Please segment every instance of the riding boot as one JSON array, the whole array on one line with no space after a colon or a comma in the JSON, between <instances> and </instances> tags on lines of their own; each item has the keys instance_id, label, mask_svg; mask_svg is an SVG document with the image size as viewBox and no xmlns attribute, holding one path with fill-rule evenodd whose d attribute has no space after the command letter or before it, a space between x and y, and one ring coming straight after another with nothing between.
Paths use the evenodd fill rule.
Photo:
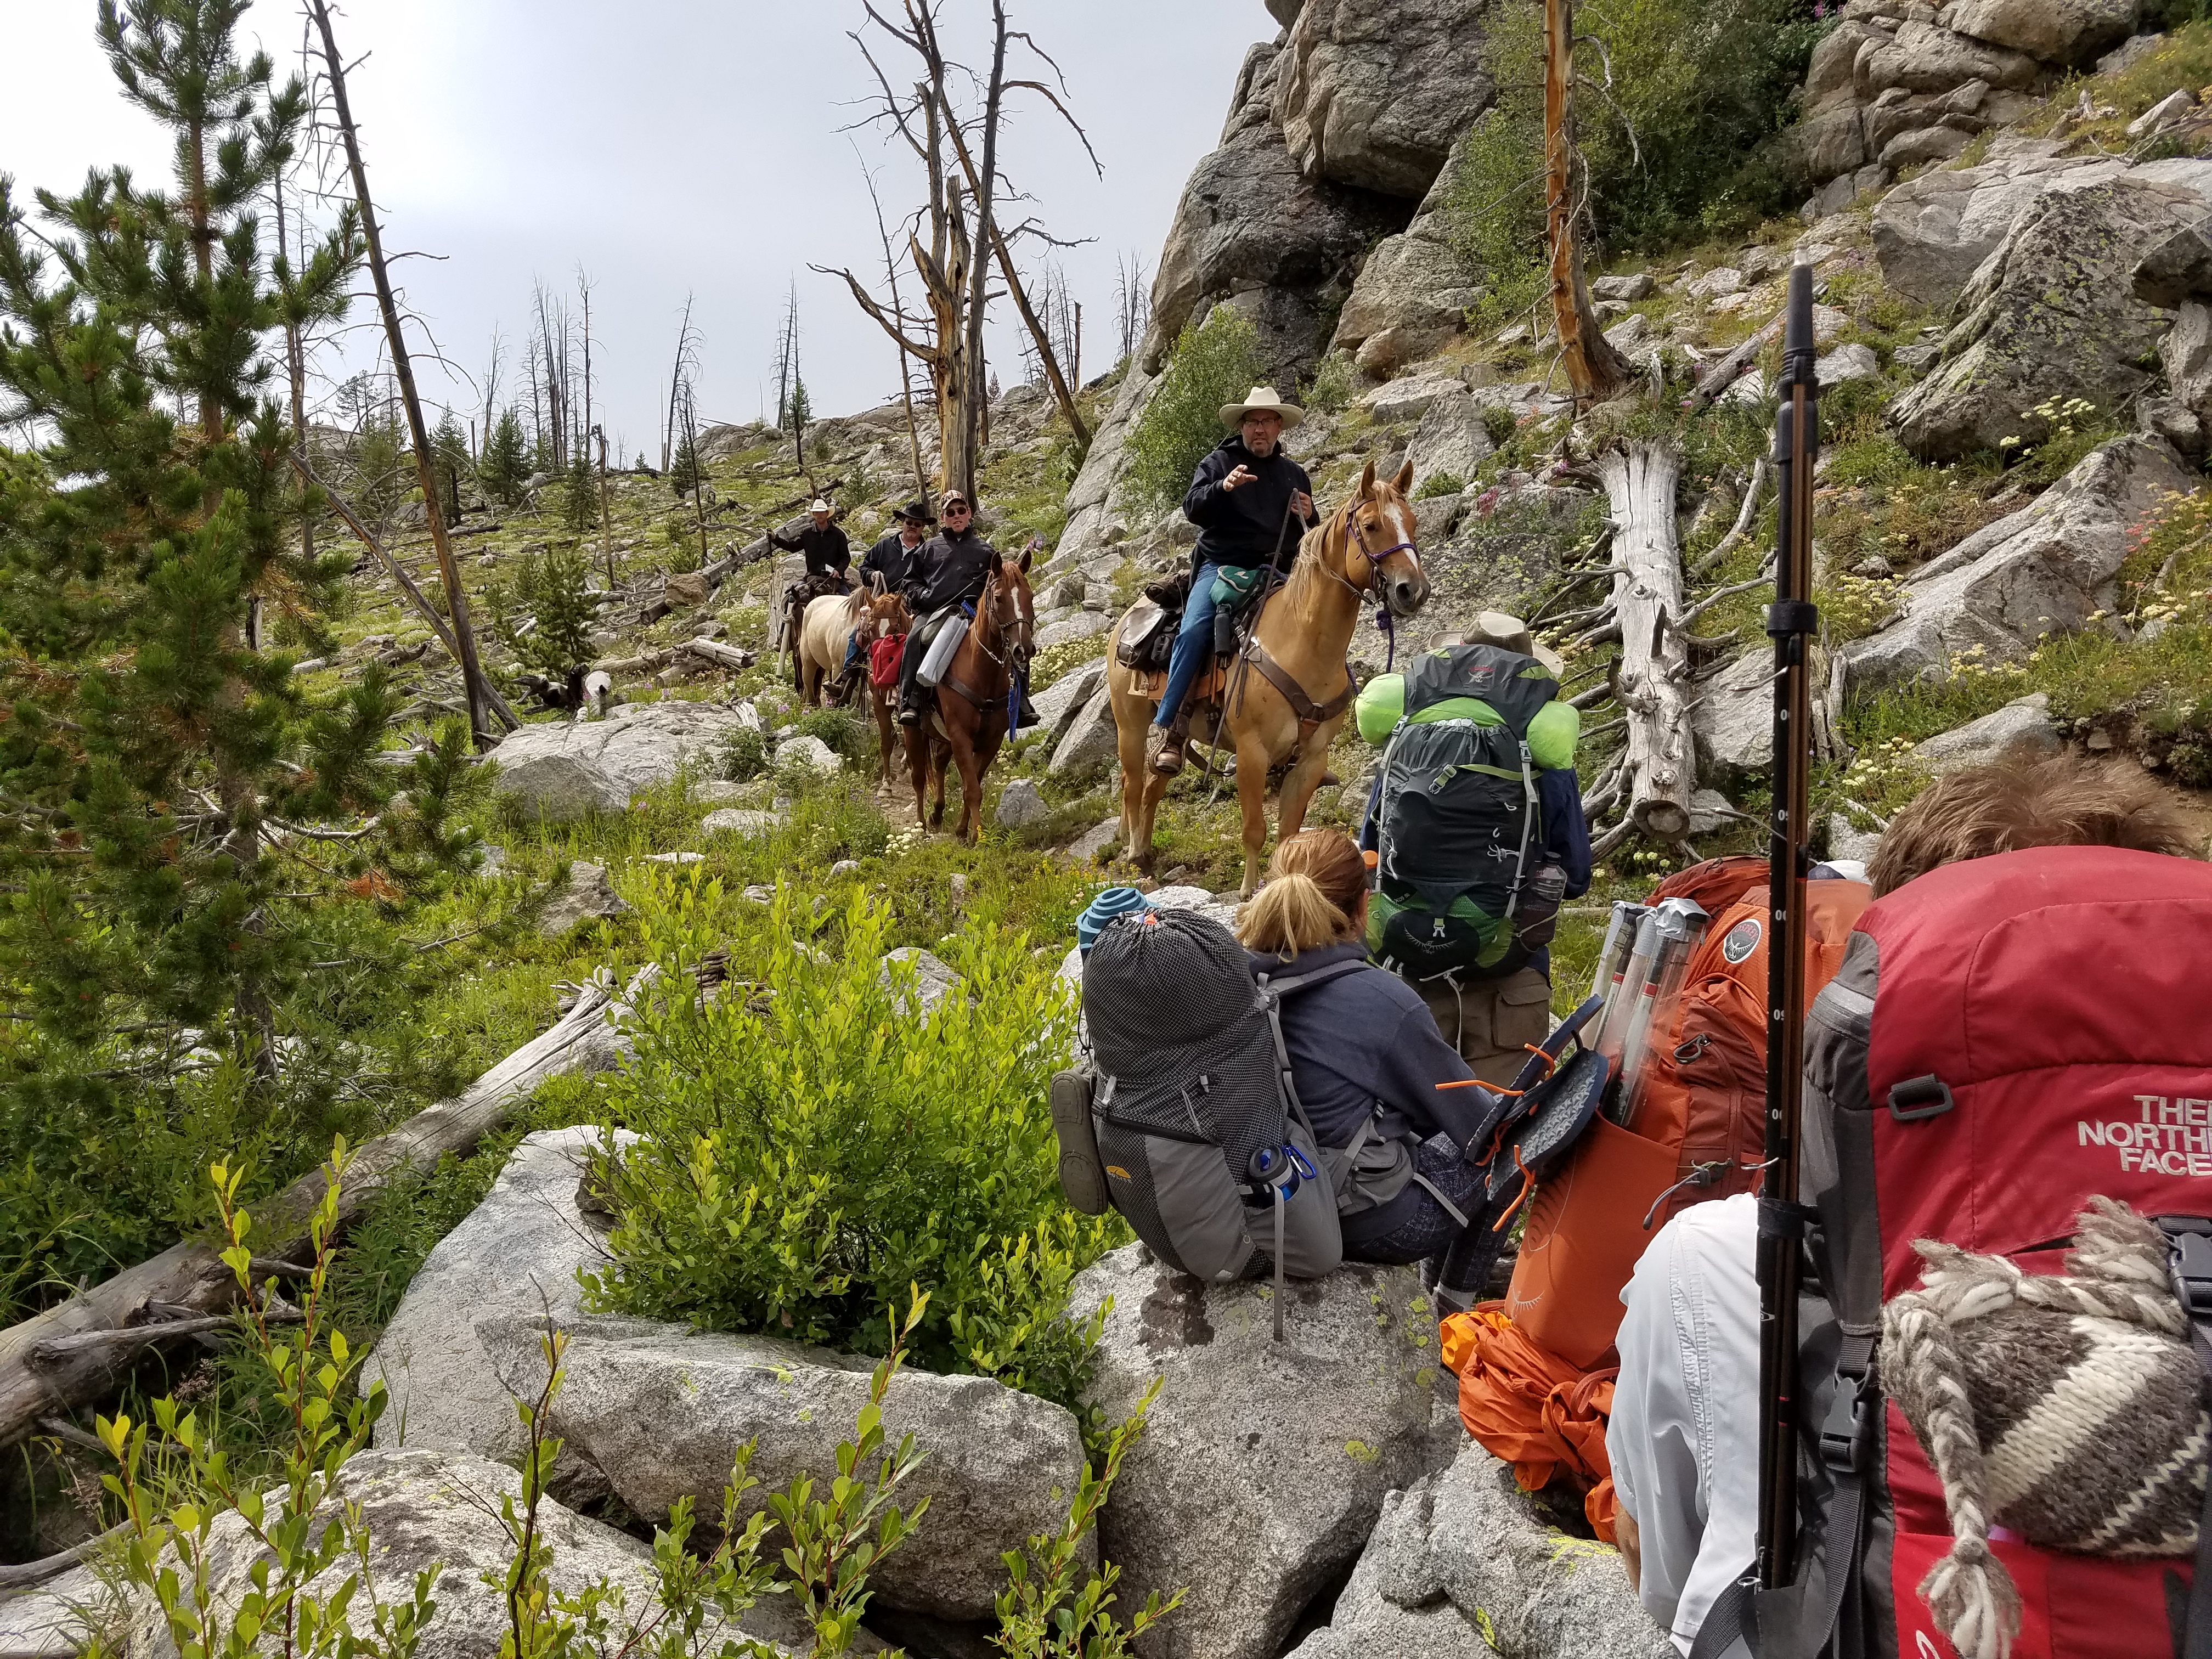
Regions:
<instances>
[{"instance_id":1,"label":"riding boot","mask_svg":"<svg viewBox=\"0 0 2212 1659\"><path fill-rule=\"evenodd\" d=\"M1179 726L1168 728L1154 727L1150 763L1152 771L1164 776L1174 776L1181 771L1185 763L1186 736Z\"/></svg>"}]
</instances>

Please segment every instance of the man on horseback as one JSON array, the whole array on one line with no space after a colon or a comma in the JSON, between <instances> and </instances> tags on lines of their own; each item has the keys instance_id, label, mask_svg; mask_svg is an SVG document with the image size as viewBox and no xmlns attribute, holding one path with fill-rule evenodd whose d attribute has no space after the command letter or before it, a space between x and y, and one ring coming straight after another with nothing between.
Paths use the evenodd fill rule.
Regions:
<instances>
[{"instance_id":1,"label":"man on horseback","mask_svg":"<svg viewBox=\"0 0 2212 1659\"><path fill-rule=\"evenodd\" d=\"M921 548L911 562L906 591L908 610L917 621L909 632L901 669L899 722L905 726L916 725L921 718L923 690L916 678L924 658L939 629L963 606L972 608L982 593L996 561L996 551L974 528L971 505L958 489L947 489L939 498L944 528Z\"/></svg>"},{"instance_id":2,"label":"man on horseback","mask_svg":"<svg viewBox=\"0 0 2212 1659\"><path fill-rule=\"evenodd\" d=\"M848 592L851 557L846 532L834 522L833 509L826 499L817 497L809 507L809 524L789 539L771 530L766 538L771 547L787 552L804 552L805 569L802 576L786 591L787 619L785 638L795 647L798 635L798 623L808 603L816 597Z\"/></svg>"},{"instance_id":3,"label":"man on horseback","mask_svg":"<svg viewBox=\"0 0 2212 1659\"><path fill-rule=\"evenodd\" d=\"M1291 519L1303 529L1315 520L1310 480L1304 471L1279 450L1280 436L1303 422L1303 410L1282 401L1273 387L1255 386L1243 403L1223 407L1219 416L1231 434L1199 465L1183 504L1184 515L1201 531L1193 555L1194 572L1156 714L1152 769L1170 776L1182 767L1188 722L1181 706L1213 650L1214 587L1224 570L1256 572L1275 562L1283 550L1298 546L1289 532Z\"/></svg>"},{"instance_id":4,"label":"man on horseback","mask_svg":"<svg viewBox=\"0 0 2212 1659\"><path fill-rule=\"evenodd\" d=\"M936 517L926 501L917 499L894 514L894 527L863 556L860 569L860 582L888 593L903 593L917 568L920 556ZM861 633L856 629L848 641L847 656L839 683L840 699L846 700L854 685L862 648Z\"/></svg>"}]
</instances>

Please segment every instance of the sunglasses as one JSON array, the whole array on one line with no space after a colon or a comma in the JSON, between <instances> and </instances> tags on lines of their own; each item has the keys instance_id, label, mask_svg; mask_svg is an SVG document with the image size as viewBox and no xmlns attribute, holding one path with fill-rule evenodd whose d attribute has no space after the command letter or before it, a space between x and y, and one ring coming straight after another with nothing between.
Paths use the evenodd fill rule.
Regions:
<instances>
[{"instance_id":1,"label":"sunglasses","mask_svg":"<svg viewBox=\"0 0 2212 1659\"><path fill-rule=\"evenodd\" d=\"M957 515L968 515L970 512L970 508L963 503L953 503L942 509L945 515L948 517Z\"/></svg>"}]
</instances>

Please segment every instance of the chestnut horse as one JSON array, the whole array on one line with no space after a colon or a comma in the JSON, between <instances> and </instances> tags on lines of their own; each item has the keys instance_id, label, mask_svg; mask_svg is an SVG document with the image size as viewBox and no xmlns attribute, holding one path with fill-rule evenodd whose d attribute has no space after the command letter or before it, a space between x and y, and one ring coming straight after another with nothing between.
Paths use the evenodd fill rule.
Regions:
<instances>
[{"instance_id":1,"label":"chestnut horse","mask_svg":"<svg viewBox=\"0 0 2212 1659\"><path fill-rule=\"evenodd\" d=\"M914 787L918 822L924 830L943 826L946 760L957 764L963 802L955 833L972 845L980 833L982 781L1007 735L1009 691L1025 674L1034 641L1034 601L1026 577L1032 555L1025 550L1018 562L994 553L993 569L975 607L975 617L935 690L936 713L904 729L907 757ZM925 786L933 787L933 808L924 817Z\"/></svg>"},{"instance_id":2,"label":"chestnut horse","mask_svg":"<svg viewBox=\"0 0 2212 1659\"><path fill-rule=\"evenodd\" d=\"M862 641L858 666L878 732L881 785L887 789L893 777L893 757L896 749L895 720L897 688L896 678L890 685L877 686L871 672L871 650L875 641L889 638L902 641L911 628L911 617L901 593L882 590L878 575L877 590L869 595L864 617L857 629Z\"/></svg>"},{"instance_id":3,"label":"chestnut horse","mask_svg":"<svg viewBox=\"0 0 2212 1659\"><path fill-rule=\"evenodd\" d=\"M1297 833L1327 764L1328 750L1351 710L1351 689L1346 657L1365 597L1376 597L1395 617L1410 617L1425 602L1430 589L1415 548L1415 520L1407 493L1413 476L1409 462L1391 482L1378 482L1370 459L1351 500L1304 537L1296 562L1284 584L1264 601L1245 661L1231 661L1225 714L1190 705L1193 738L1234 749L1245 856L1242 896L1249 897L1257 885L1267 836L1265 796L1269 769L1295 755L1279 797L1279 830L1285 840ZM1145 751L1157 701L1115 653L1109 654L1107 681L1116 726L1122 779L1121 836L1126 855L1148 869L1157 806L1170 779L1151 769Z\"/></svg>"}]
</instances>

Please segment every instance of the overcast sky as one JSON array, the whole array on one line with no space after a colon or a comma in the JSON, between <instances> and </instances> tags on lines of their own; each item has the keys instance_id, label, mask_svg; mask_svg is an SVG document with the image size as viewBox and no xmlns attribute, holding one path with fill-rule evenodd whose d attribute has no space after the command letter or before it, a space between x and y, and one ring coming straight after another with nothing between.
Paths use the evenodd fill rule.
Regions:
<instances>
[{"instance_id":1,"label":"overcast sky","mask_svg":"<svg viewBox=\"0 0 2212 1659\"><path fill-rule=\"evenodd\" d=\"M907 212L921 198L913 158L871 131L848 134L874 82L847 33L863 21L859 0L354 0L339 15L341 47L362 61L349 81L388 246L440 255L399 266L408 299L450 358L478 375L495 325L515 343L524 338L533 278L572 294L580 263L592 278L595 380L607 429L629 455L659 448L657 406L687 290L704 338L702 416L740 421L761 413L784 290L798 278L803 370L817 413L853 412L896 392L896 355L835 280L807 270L810 263L879 272L882 258L860 167L875 167L887 216ZM1155 261L1186 175L1217 138L1243 51L1275 31L1261 0L1015 0L1012 18L1056 57L1105 173L1097 179L1072 136L1033 96L1021 95L1001 142L1005 169L1057 235L1096 240L1057 255L1085 313L1085 374L1111 366L1116 253ZM123 102L94 38L95 0L0 0L0 169L30 185L74 190L90 165L118 162L166 178L170 153L150 121ZM296 0L258 0L246 25L283 64L297 65L302 27ZM945 0L945 23L963 56L975 60L985 0ZM471 408L482 392L428 366L418 370L427 397ZM1013 334L998 326L992 351L1005 380L1019 378Z\"/></svg>"}]
</instances>

